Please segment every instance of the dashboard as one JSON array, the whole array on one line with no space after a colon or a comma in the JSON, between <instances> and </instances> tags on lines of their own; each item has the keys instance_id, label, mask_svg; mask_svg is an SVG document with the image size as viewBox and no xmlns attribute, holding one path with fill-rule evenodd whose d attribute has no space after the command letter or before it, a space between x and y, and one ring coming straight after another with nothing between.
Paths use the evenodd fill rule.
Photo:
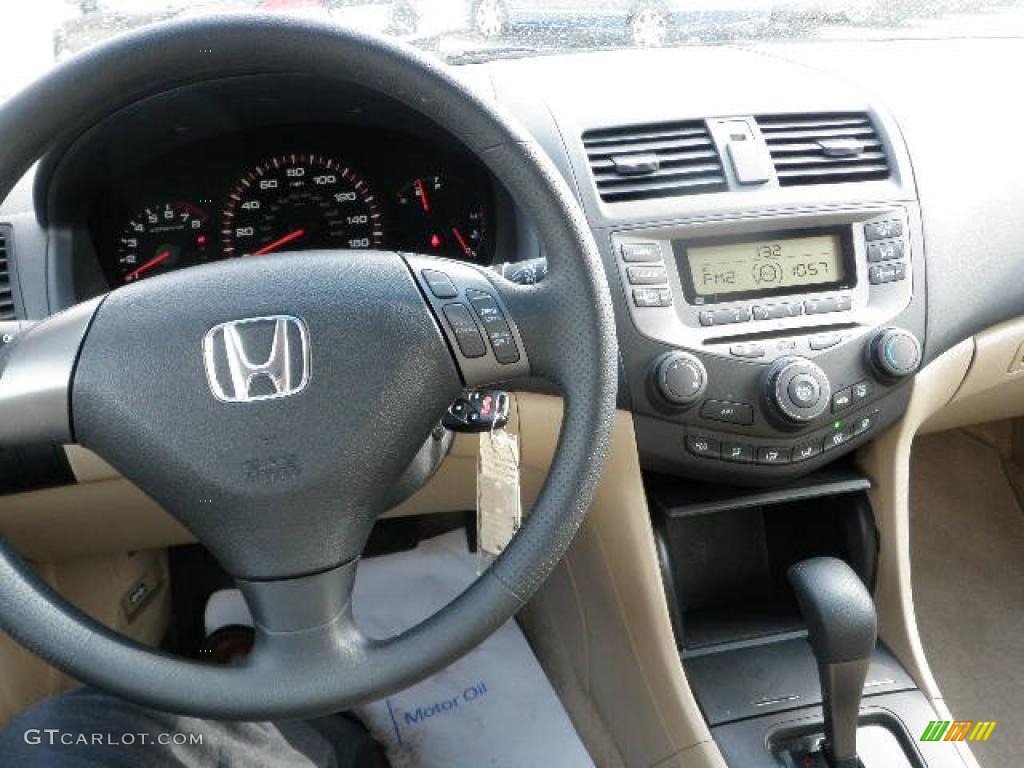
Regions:
<instances>
[{"instance_id":1,"label":"dashboard","mask_svg":"<svg viewBox=\"0 0 1024 768\"><path fill-rule=\"evenodd\" d=\"M945 46L875 44L869 60L852 44L747 50L728 47L609 52L497 61L455 69L467 84L512 111L550 158L582 204L612 288L621 356L619 404L632 412L644 469L738 484L775 484L799 477L859 448L903 416L917 369L974 332L1023 313L1018 211L1024 192L1016 175L1003 178L995 195L990 169L1005 162L996 146L974 142L973 154L948 151L962 138L936 108L925 83L908 72L894 78L900 57L911 54L946 72ZM351 84L328 84L297 76L253 75L193 85L150 97L52 149L32 176L31 221L14 218L15 256L28 318L36 318L131 281L214 260L312 248L352 250L375 247L439 254L485 266L520 268L542 278L541 248L523 215L472 153L412 111ZM1020 46L1009 41L999 45L961 44L965 58L980 67L1014 60ZM965 76L955 82L972 109L999 122L1007 113ZM865 78L901 110L893 113L853 82ZM677 88L681 69L716 74ZM850 166L858 173L825 178L821 170Z\"/></svg>"},{"instance_id":2,"label":"dashboard","mask_svg":"<svg viewBox=\"0 0 1024 768\"><path fill-rule=\"evenodd\" d=\"M328 124L299 124L235 133L182 146L139 163L133 175L99 191L88 222L105 277L111 287L176 269L222 259L313 249L393 249L434 254L475 263L490 264L494 247L493 201L488 178L459 158L443 152L421 139Z\"/></svg>"}]
</instances>

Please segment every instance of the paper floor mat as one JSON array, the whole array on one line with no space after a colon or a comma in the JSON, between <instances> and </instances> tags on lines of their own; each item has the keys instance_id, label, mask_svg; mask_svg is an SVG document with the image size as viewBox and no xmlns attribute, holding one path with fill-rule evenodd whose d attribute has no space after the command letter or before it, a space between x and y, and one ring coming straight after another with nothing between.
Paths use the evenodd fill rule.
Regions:
<instances>
[{"instance_id":1,"label":"paper floor mat","mask_svg":"<svg viewBox=\"0 0 1024 768\"><path fill-rule=\"evenodd\" d=\"M593 764L516 622L509 621L485 642L445 670L415 686L357 710L372 733L385 746L393 768L532 768L544 766L563 768L592 768ZM476 578L477 556L468 552L464 532L457 531L421 543L416 550L364 560L359 566L354 595L354 611L358 626L370 637L384 638L409 627L446 605Z\"/></svg>"}]
</instances>

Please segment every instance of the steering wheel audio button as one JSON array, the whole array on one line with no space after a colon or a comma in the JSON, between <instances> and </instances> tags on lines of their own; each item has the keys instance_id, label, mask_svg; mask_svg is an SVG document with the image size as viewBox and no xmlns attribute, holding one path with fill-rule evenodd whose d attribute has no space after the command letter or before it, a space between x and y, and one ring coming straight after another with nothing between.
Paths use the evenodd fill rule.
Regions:
<instances>
[{"instance_id":1,"label":"steering wheel audio button","mask_svg":"<svg viewBox=\"0 0 1024 768\"><path fill-rule=\"evenodd\" d=\"M483 357L486 353L486 346L474 320L467 307L460 303L452 303L444 306L442 311L456 339L459 348L463 355L468 358Z\"/></svg>"}]
</instances>

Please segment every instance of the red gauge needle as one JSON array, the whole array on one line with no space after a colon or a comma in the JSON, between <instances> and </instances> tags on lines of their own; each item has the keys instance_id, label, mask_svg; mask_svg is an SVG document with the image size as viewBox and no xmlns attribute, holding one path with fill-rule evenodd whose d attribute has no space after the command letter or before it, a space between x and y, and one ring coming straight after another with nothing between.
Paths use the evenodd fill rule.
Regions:
<instances>
[{"instance_id":1,"label":"red gauge needle","mask_svg":"<svg viewBox=\"0 0 1024 768\"><path fill-rule=\"evenodd\" d=\"M145 272L158 265L170 257L172 252L165 250L141 265L131 272L126 275L125 280L128 281L136 278Z\"/></svg>"},{"instance_id":2,"label":"red gauge needle","mask_svg":"<svg viewBox=\"0 0 1024 768\"><path fill-rule=\"evenodd\" d=\"M251 255L262 255L273 251L286 244L303 237L306 234L304 229L298 229L280 238L253 252Z\"/></svg>"},{"instance_id":3,"label":"red gauge needle","mask_svg":"<svg viewBox=\"0 0 1024 768\"><path fill-rule=\"evenodd\" d=\"M460 232L457 227L452 227L452 232L465 254L469 258L473 258L474 256L473 252Z\"/></svg>"},{"instance_id":4,"label":"red gauge needle","mask_svg":"<svg viewBox=\"0 0 1024 768\"><path fill-rule=\"evenodd\" d=\"M424 185L422 179L417 178L414 183L419 196L424 213L429 213L431 209L430 202Z\"/></svg>"}]
</instances>

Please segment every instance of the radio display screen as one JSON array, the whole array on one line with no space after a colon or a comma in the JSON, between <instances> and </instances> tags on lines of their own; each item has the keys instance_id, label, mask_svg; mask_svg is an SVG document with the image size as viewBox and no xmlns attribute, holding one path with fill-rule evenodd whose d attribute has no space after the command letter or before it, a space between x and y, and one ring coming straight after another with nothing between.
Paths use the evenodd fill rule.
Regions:
<instances>
[{"instance_id":1,"label":"radio display screen","mask_svg":"<svg viewBox=\"0 0 1024 768\"><path fill-rule=\"evenodd\" d=\"M852 246L848 230L841 229L736 238L723 238L706 241L676 241L674 247L689 300L700 304L718 301L805 292L809 289L822 290L848 288L847 277L851 276Z\"/></svg>"}]
</instances>

